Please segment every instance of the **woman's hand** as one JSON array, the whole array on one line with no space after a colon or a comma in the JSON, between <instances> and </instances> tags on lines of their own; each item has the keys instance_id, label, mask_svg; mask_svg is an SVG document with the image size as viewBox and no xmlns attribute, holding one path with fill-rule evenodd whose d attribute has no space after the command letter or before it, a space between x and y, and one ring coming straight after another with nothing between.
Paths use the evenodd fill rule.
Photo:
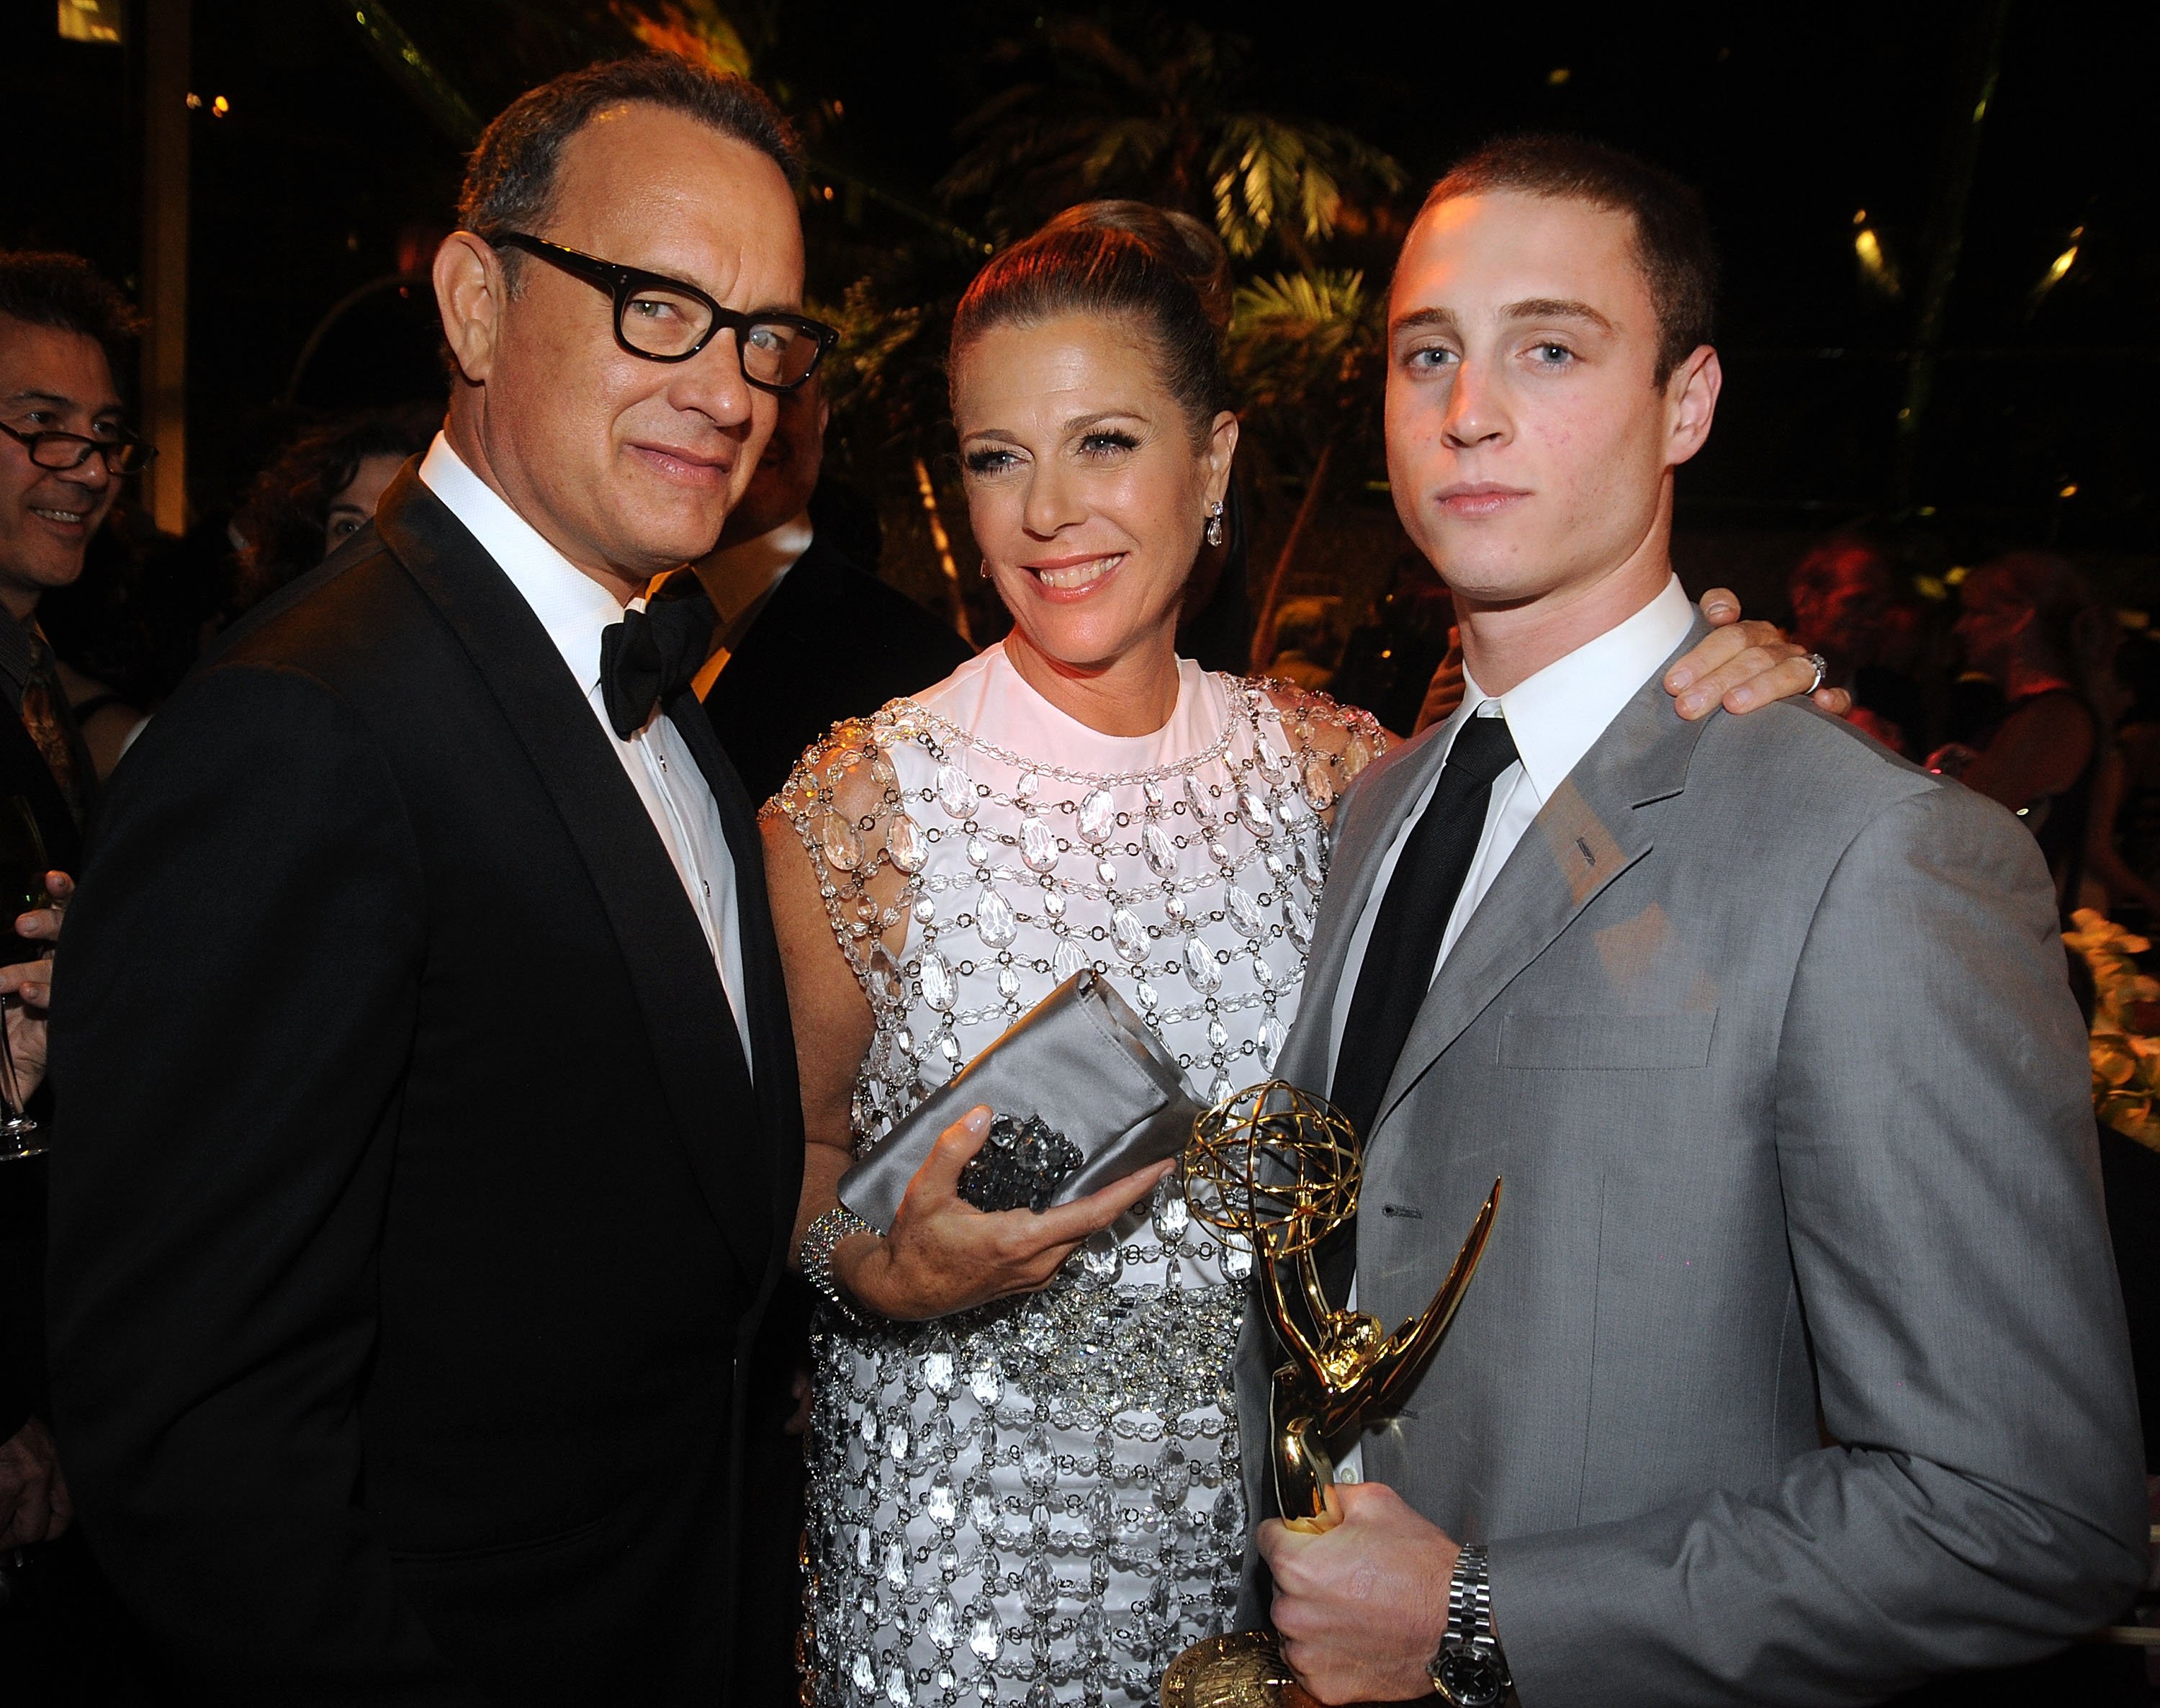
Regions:
<instances>
[{"instance_id":1,"label":"woman's hand","mask_svg":"<svg viewBox=\"0 0 2160 1708\"><path fill-rule=\"evenodd\" d=\"M1809 654L1784 636L1776 626L1759 620L1742 621L1738 598L1728 589L1716 587L1705 593L1700 609L1714 631L1675 663L1664 679L1664 690L1675 697L1679 714L1690 721L1705 716L1721 704L1727 711L1742 714L1807 691L1816 673ZM1811 695L1820 709L1841 718L1851 709L1851 696L1842 689L1822 688Z\"/></svg>"},{"instance_id":2,"label":"woman's hand","mask_svg":"<svg viewBox=\"0 0 2160 1708\"><path fill-rule=\"evenodd\" d=\"M18 937L49 945L39 958L0 967L0 1010L4 1010L8 1044L15 1072L15 1086L7 1088L18 1109L42 1084L47 1067L48 1023L56 947L75 885L68 874L53 870L45 875L45 888L52 905L20 915L13 923Z\"/></svg>"},{"instance_id":3,"label":"woman's hand","mask_svg":"<svg viewBox=\"0 0 2160 1708\"><path fill-rule=\"evenodd\" d=\"M1168 1160L1141 1170L1085 1197L1038 1214L1022 1209L989 1213L977 1209L958 1193L962 1169L985 1143L993 1112L979 1105L942 1133L914 1177L889 1233L883 1238L859 1233L840 1243L833 1254L834 1279L865 1307L891 1320L926 1321L1013 1294L1041 1290L1088 1235L1109 1226L1154 1190L1175 1165Z\"/></svg>"}]
</instances>

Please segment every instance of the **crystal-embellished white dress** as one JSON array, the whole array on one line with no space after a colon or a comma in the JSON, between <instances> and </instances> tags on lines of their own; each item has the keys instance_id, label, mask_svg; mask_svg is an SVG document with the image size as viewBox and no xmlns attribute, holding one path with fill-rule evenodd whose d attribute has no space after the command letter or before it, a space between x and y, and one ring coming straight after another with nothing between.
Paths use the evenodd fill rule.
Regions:
<instances>
[{"instance_id":1,"label":"crystal-embellished white dress","mask_svg":"<svg viewBox=\"0 0 2160 1708\"><path fill-rule=\"evenodd\" d=\"M1220 1630L1233 1606L1245 1531L1229 1369L1251 1259L1190 1221L1174 1181L1145 1208L1092 1241L1047 1290L924 1324L818 1322L808 1520L807 1699L823 1707L1151 1702L1163 1669L1182 1648ZM769 811L791 820L819 874L836 936L870 998L876 1026L852 1107L859 1152L1072 972L1094 965L1155 1028L1204 1102L1267 1077L1294 1012L1327 855L1326 819L1336 796L1385 740L1371 719L1282 683L1244 683L1181 661L1176 712L1155 735L1125 739L1098 733L1051 707L994 646L933 688L837 730L807 755Z\"/></svg>"}]
</instances>

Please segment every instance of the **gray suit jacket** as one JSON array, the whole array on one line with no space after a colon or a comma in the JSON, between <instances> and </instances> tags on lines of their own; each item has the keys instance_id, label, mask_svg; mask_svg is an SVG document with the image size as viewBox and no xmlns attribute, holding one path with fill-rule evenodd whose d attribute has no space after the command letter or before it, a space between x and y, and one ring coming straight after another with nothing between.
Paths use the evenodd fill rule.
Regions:
<instances>
[{"instance_id":1,"label":"gray suit jacket","mask_svg":"<svg viewBox=\"0 0 2160 1708\"><path fill-rule=\"evenodd\" d=\"M1477 911L1426 996L1369 1137L1356 1250L1361 1302L1392 1327L1432 1297L1495 1174L1508 1182L1492 1243L1453 1328L1401 1416L1365 1436L1365 1470L1460 1539L1489 1542L1495 1620L1525 1706L1867 1702L1939 1672L2031 1659L2121 1612L2146 1570L2142 1452L2122 1314L2101 1207L2084 1034L2067 985L2048 877L2031 837L1996 804L1913 767L1801 703L1686 724L1654 679L1623 712L1540 815ZM1441 760L1430 739L1392 752L1346 798L1299 1021L1277 1071L1324 1090L1329 1025L1347 943L1387 846ZM1263 1433L1273 1340L1254 1311L1240 1350L1238 1384L1252 1511L1273 1510ZM1255 1570L1240 1617L1265 1611Z\"/></svg>"}]
</instances>

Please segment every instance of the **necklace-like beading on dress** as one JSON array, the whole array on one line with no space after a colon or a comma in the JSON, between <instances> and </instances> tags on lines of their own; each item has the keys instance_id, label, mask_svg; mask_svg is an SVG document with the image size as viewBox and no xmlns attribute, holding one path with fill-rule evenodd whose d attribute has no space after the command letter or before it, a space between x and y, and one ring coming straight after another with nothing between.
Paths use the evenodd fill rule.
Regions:
<instances>
[{"instance_id":1,"label":"necklace-like beading on dress","mask_svg":"<svg viewBox=\"0 0 2160 1708\"><path fill-rule=\"evenodd\" d=\"M1229 1370L1251 1259L1191 1221L1174 1181L1123 1223L1093 1238L1047 1290L924 1324L819 1322L810 1463L807 1700L825 1705L1149 1701L1170 1658L1221 1627L1233 1603L1245 1530ZM851 1124L859 1153L1061 981L1088 965L1109 976L1176 1056L1196 1095L1212 1101L1269 1072L1291 1019L1327 857L1323 813L1384 738L1369 719L1283 685L1244 683L1181 666L1178 711L1155 738L1106 738L1050 709L994 648L928 693L839 729L805 759L771 807L793 823L817 870L834 934L870 999L875 1031L855 1089Z\"/></svg>"}]
</instances>

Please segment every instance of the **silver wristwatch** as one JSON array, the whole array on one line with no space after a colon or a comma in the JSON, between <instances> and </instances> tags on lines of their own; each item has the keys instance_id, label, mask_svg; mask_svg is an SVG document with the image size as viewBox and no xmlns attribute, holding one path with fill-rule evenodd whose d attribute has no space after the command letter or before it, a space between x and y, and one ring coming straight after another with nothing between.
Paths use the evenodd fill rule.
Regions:
<instances>
[{"instance_id":1,"label":"silver wristwatch","mask_svg":"<svg viewBox=\"0 0 2160 1708\"><path fill-rule=\"evenodd\" d=\"M833 1273L833 1253L839 1242L855 1232L875 1233L862 1217L844 1207L838 1207L820 1215L806 1231L798 1248L798 1259L804 1279L826 1298L847 1321L859 1326L865 1321L851 1300L842 1295Z\"/></svg>"},{"instance_id":2,"label":"silver wristwatch","mask_svg":"<svg viewBox=\"0 0 2160 1708\"><path fill-rule=\"evenodd\" d=\"M1440 1648L1430 1664L1434 1690L1452 1708L1493 1708L1505 1699L1513 1684L1492 1621L1488 1552L1484 1544L1463 1545L1450 1583L1448 1623Z\"/></svg>"}]
</instances>

